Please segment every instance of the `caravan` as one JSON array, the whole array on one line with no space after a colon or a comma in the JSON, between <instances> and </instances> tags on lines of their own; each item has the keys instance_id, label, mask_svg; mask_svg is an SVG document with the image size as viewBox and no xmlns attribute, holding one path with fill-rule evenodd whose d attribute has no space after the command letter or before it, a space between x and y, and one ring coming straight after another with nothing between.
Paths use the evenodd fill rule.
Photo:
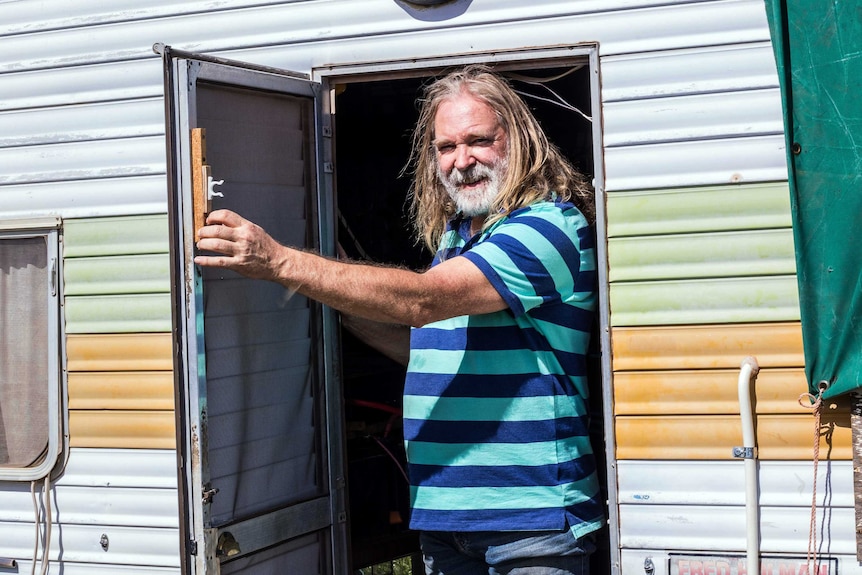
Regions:
<instances>
[{"instance_id":1,"label":"caravan","mask_svg":"<svg viewBox=\"0 0 862 575\"><path fill-rule=\"evenodd\" d=\"M763 0L362 0L114 1L0 0L0 339L0 422L0 572L135 575L262 573L341 575L418 552L410 530L398 415L403 370L341 331L337 313L279 287L193 266L195 220L207 209L228 207L259 223L283 242L332 255L340 243L351 256L413 267L427 266L428 256L412 243L406 216L407 179L401 176L421 85L448 68L481 61L510 78L555 142L597 189L600 302L591 372L594 446L602 458L608 522L593 562L595 574L745 574L752 530L763 574L806 573L812 535L824 574L856 568L849 410L838 401L826 405L823 436L797 398L806 388L779 82ZM756 358L756 446L745 445L739 397L740 367L748 356ZM750 521L745 455L755 462L756 524Z\"/></svg>"}]
</instances>

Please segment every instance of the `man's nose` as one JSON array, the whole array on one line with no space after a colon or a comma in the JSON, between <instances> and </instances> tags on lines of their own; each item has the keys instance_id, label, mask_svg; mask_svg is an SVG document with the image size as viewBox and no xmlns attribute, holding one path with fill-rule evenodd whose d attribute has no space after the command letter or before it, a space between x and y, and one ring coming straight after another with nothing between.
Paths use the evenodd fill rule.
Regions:
<instances>
[{"instance_id":1,"label":"man's nose","mask_svg":"<svg viewBox=\"0 0 862 575\"><path fill-rule=\"evenodd\" d=\"M470 167L476 163L476 161L469 146L462 144L456 147L455 160L454 166L460 170L462 170Z\"/></svg>"}]
</instances>

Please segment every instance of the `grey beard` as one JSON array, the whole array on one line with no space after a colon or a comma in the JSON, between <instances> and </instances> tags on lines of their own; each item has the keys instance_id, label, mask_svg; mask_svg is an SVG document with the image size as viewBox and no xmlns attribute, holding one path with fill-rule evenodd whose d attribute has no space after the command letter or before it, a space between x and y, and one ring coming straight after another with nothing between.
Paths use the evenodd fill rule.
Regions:
<instances>
[{"instance_id":1,"label":"grey beard","mask_svg":"<svg viewBox=\"0 0 862 575\"><path fill-rule=\"evenodd\" d=\"M454 167L448 175L442 173L438 163L437 168L438 178L459 212L464 216L471 217L487 215L499 193L501 183L507 167L507 159L502 159L490 166L478 162L464 171ZM470 192L465 192L458 187L461 184L474 182L484 178L485 184L481 189Z\"/></svg>"}]
</instances>

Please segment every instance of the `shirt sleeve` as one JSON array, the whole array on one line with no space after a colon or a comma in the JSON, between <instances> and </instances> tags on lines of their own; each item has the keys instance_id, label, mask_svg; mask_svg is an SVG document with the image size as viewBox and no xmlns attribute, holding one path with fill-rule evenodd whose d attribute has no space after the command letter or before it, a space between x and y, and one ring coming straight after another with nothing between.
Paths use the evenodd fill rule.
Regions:
<instances>
[{"instance_id":1,"label":"shirt sleeve","mask_svg":"<svg viewBox=\"0 0 862 575\"><path fill-rule=\"evenodd\" d=\"M517 212L491 230L490 235L462 254L478 267L495 288L517 317L539 306L560 303L573 303L590 298L594 290L595 268L594 242L591 230L585 218L574 206L562 207L552 204L546 204L539 208L535 207Z\"/></svg>"}]
</instances>

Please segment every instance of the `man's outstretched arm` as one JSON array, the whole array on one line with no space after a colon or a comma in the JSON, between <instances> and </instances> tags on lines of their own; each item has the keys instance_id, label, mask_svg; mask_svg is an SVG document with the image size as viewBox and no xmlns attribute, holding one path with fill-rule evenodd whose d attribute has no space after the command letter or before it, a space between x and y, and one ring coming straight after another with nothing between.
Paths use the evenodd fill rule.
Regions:
<instances>
[{"instance_id":1,"label":"man's outstretched arm","mask_svg":"<svg viewBox=\"0 0 862 575\"><path fill-rule=\"evenodd\" d=\"M505 309L506 303L480 270L466 258L459 257L451 258L423 273L392 267L344 262L284 246L276 241L257 225L228 210L219 210L208 215L207 224L200 231L199 250L217 253L221 255L197 255L194 261L198 265L230 269L248 277L273 281L345 313L385 323L419 326L450 317L489 313Z\"/></svg>"}]
</instances>

